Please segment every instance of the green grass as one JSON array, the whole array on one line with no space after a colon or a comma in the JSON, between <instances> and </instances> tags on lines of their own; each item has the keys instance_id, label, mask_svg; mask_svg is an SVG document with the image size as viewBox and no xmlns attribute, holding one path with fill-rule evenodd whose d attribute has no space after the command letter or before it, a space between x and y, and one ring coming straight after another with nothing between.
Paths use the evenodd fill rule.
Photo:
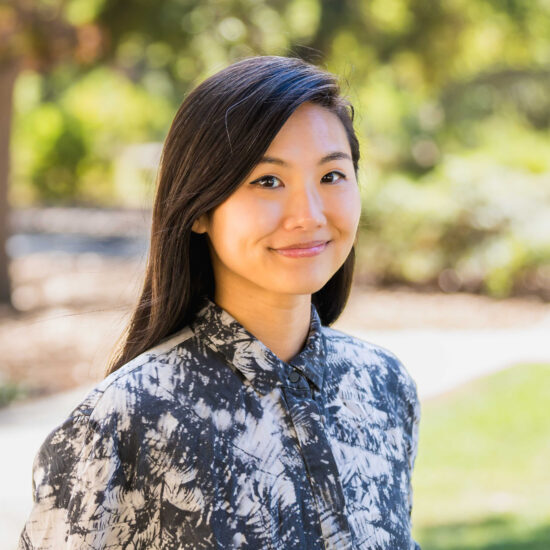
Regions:
<instances>
[{"instance_id":1,"label":"green grass","mask_svg":"<svg viewBox=\"0 0 550 550\"><path fill-rule=\"evenodd\" d=\"M534 364L516 366L469 384L452 393L423 403L419 440L419 450L413 478L414 499L413 514L413 534L424 550L517 550L550 550L550 365Z\"/></svg>"}]
</instances>

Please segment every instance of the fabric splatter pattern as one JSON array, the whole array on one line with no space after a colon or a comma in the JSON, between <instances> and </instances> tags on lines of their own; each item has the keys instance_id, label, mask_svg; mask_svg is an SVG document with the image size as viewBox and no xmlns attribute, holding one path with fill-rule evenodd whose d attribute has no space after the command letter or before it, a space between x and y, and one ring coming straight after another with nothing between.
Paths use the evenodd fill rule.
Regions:
<instances>
[{"instance_id":1,"label":"fabric splatter pattern","mask_svg":"<svg viewBox=\"0 0 550 550\"><path fill-rule=\"evenodd\" d=\"M383 348L322 325L317 311L312 304L310 329L304 348L288 362L282 361L215 302L207 299L191 324L122 367L97 385L63 423L49 435L36 456L33 469L33 508L20 537L19 550L147 549L170 550L244 549L297 550L413 550L421 548L411 537L412 474L417 448L420 407L415 383L397 357Z\"/></svg>"}]
</instances>

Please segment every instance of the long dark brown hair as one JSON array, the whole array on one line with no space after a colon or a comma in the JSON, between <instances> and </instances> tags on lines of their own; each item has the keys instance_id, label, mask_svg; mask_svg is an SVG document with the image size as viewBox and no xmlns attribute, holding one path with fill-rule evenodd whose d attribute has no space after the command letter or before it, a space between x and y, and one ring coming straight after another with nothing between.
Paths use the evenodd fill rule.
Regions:
<instances>
[{"instance_id":1,"label":"long dark brown hair","mask_svg":"<svg viewBox=\"0 0 550 550\"><path fill-rule=\"evenodd\" d=\"M258 163L274 138L291 114L304 102L312 102L328 109L339 117L347 133L356 176L359 162L359 144L353 128L353 107L340 93L340 87L334 75L296 58L261 56L246 59L233 64L204 81L189 93L176 114L164 144L159 171L153 211L149 252L142 292L129 323L112 355L107 374L112 372L173 333L183 328L192 320L205 296L214 299L214 280L206 234L191 232L192 223L203 214L208 214L232 194ZM311 296L323 325L330 325L340 316L349 296L355 262L355 252L353 248L342 266L323 287Z\"/></svg>"}]
</instances>

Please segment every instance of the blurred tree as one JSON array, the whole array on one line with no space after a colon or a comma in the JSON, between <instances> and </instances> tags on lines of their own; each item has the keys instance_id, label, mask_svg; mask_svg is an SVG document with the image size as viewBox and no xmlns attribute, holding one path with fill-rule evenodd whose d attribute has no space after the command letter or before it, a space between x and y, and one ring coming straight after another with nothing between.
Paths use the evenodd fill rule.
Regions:
<instances>
[{"instance_id":1,"label":"blurred tree","mask_svg":"<svg viewBox=\"0 0 550 550\"><path fill-rule=\"evenodd\" d=\"M10 0L0 8L0 68L7 84L3 85L2 122L4 145L9 135L10 92L18 67L27 66L46 71L40 116L49 108L57 109L57 117L62 123L58 133L49 132L55 145L41 146L31 181L42 197L77 195L80 159L90 166L99 159L89 157L89 135L102 133L81 115L89 105L74 107L83 100L69 97L84 69L102 64L105 71L94 71L95 85L115 71L142 92L144 105L148 98L169 98L163 103L177 105L191 85L236 59L255 54L298 55L344 76L351 85L350 94L361 114L356 128L368 147L369 164L383 179L395 172L409 179L413 187L422 185L446 163L445 153L452 151L464 155L480 145L495 161L516 162L522 169L541 172L548 166L538 152L546 147L550 116L548 88L550 81L550 5L547 0L313 0L158 0L152 3L133 0ZM456 236L432 242L441 252L437 258L455 258L475 240L487 239L477 231L463 230L459 215L446 233ZM153 125L148 122L133 126L136 135L110 133L107 141L141 139L144 127L156 138L164 122ZM516 138L520 127L524 147L496 146L496 137ZM444 268L447 260L434 259L428 273ZM388 235L388 241L414 238L412 229L397 237ZM402 265L392 268L396 276L411 279ZM153 116L170 118L156 102ZM102 126L116 126L113 121L102 118ZM445 242L456 244L444 251ZM32 136L29 124L24 136ZM7 160L7 144L1 152ZM60 176L64 186L56 184Z\"/></svg>"},{"instance_id":2,"label":"blurred tree","mask_svg":"<svg viewBox=\"0 0 550 550\"><path fill-rule=\"evenodd\" d=\"M9 158L9 148L13 89L18 73L25 68L47 70L62 61L79 54L78 29L66 21L62 15L61 5L33 0L9 0L0 5L0 161L0 303L10 303L10 285L8 273L8 260L5 246L7 237Z\"/></svg>"},{"instance_id":3,"label":"blurred tree","mask_svg":"<svg viewBox=\"0 0 550 550\"><path fill-rule=\"evenodd\" d=\"M11 304L10 282L8 272L8 260L6 246L8 227L7 228L8 205L7 197L8 189L9 165L9 145L10 139L12 91L16 76L17 70L13 64L5 67L0 67L0 303Z\"/></svg>"},{"instance_id":4,"label":"blurred tree","mask_svg":"<svg viewBox=\"0 0 550 550\"><path fill-rule=\"evenodd\" d=\"M220 68L232 59L263 51L285 51L291 37L285 32L279 12L285 10L291 2L287 0L276 0L272 2L235 0L202 2L198 0L160 0L156 2L138 2L131 0L3 0L0 10L0 80L1 84L0 151L0 246L2 253L0 268L0 302L10 303L10 289L5 245L7 233L9 143L13 87L18 74L24 67L46 72L65 61L77 72L82 65L87 68L98 62L109 63L135 81L139 81L148 89L161 89L163 93L178 96L195 80L214 68ZM65 143L78 153L78 143L69 139ZM49 179L45 172L40 180L44 185Z\"/></svg>"}]
</instances>

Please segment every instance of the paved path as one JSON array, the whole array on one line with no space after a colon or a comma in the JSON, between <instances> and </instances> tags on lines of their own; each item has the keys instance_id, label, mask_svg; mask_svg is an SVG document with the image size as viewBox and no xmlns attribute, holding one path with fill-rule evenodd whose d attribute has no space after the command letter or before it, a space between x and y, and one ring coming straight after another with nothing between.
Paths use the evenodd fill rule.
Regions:
<instances>
[{"instance_id":1,"label":"paved path","mask_svg":"<svg viewBox=\"0 0 550 550\"><path fill-rule=\"evenodd\" d=\"M538 324L525 329L477 330L411 330L362 332L342 325L334 325L340 329L385 347L397 354L417 383L421 400L440 394L472 379L520 362L550 362L550 316ZM31 472L33 458L40 444L52 428L61 421L88 391L88 387L25 404L17 405L0 411L0 484L0 550L15 550L17 538L31 507Z\"/></svg>"},{"instance_id":2,"label":"paved path","mask_svg":"<svg viewBox=\"0 0 550 550\"><path fill-rule=\"evenodd\" d=\"M470 380L521 362L550 362L550 315L536 325L522 329L474 330L439 330L433 329L390 331L376 331L362 332L347 327L346 331L368 341L374 342L392 351L398 356L417 383L418 390L421 400L443 393Z\"/></svg>"}]
</instances>

